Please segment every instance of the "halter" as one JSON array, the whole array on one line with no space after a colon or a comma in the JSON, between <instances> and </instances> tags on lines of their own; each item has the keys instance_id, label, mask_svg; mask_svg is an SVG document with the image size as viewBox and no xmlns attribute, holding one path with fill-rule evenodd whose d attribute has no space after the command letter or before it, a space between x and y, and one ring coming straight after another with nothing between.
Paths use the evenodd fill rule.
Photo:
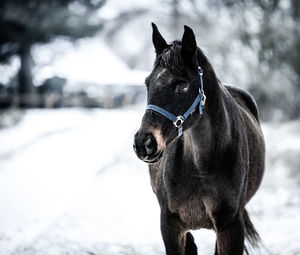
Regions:
<instances>
[{"instance_id":1,"label":"halter","mask_svg":"<svg viewBox=\"0 0 300 255\"><path fill-rule=\"evenodd\" d=\"M160 107L152 104L147 105L146 110L152 110L159 113L160 114L172 121L174 125L178 130L178 137L180 137L181 136L183 131L183 126L182 128L184 122L195 110L199 102L199 114L202 115L203 113L203 108L205 104L206 98L203 88L203 72L202 68L198 65L198 71L200 82L199 93L193 103L187 111L182 115L176 116Z\"/></svg>"}]
</instances>

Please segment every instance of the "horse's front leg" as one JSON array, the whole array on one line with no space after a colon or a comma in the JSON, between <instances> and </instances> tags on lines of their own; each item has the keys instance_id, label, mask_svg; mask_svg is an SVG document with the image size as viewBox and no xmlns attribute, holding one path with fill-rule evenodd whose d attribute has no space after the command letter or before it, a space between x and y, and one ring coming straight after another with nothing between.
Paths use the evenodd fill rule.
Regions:
<instances>
[{"instance_id":1,"label":"horse's front leg","mask_svg":"<svg viewBox=\"0 0 300 255\"><path fill-rule=\"evenodd\" d=\"M166 254L169 255L181 255L190 254L185 252L186 236L186 230L185 230L183 225L178 215L172 213L168 210L166 209L161 211L161 231L166 250ZM191 248L189 243L189 245L188 250L192 249ZM188 241L194 240L189 237L191 240Z\"/></svg>"},{"instance_id":2,"label":"horse's front leg","mask_svg":"<svg viewBox=\"0 0 300 255\"><path fill-rule=\"evenodd\" d=\"M225 217L220 216L218 219L214 219L219 223L215 226L217 237L216 249L215 254L220 255L242 255L244 250L244 226L242 218L240 216L236 216L230 219L229 221L227 217Z\"/></svg>"},{"instance_id":3,"label":"horse's front leg","mask_svg":"<svg viewBox=\"0 0 300 255\"><path fill-rule=\"evenodd\" d=\"M185 248L185 255L195 255L199 254L197 252L197 247L194 241L194 239L191 233L189 231L187 234L186 232Z\"/></svg>"}]
</instances>

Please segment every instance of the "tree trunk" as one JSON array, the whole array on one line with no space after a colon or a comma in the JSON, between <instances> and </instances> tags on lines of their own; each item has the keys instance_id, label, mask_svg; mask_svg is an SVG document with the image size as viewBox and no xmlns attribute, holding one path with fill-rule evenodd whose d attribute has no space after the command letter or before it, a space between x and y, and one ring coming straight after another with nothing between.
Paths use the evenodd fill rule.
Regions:
<instances>
[{"instance_id":1,"label":"tree trunk","mask_svg":"<svg viewBox=\"0 0 300 255\"><path fill-rule=\"evenodd\" d=\"M179 2L181 0L173 0L171 3L172 7L171 12L171 25L173 34L177 37L180 30L180 19Z\"/></svg>"},{"instance_id":2,"label":"tree trunk","mask_svg":"<svg viewBox=\"0 0 300 255\"><path fill-rule=\"evenodd\" d=\"M32 71L33 61L31 55L31 44L23 44L20 50L19 57L20 55L20 61L21 63L18 75L18 91L19 95L20 105L25 107L34 105L34 88L32 80Z\"/></svg>"}]
</instances>

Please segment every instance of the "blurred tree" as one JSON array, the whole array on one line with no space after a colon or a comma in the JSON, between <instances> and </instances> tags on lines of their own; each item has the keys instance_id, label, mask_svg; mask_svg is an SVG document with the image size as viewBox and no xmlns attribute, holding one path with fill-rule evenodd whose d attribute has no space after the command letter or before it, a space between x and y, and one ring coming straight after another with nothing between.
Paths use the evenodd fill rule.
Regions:
<instances>
[{"instance_id":1,"label":"blurred tree","mask_svg":"<svg viewBox=\"0 0 300 255\"><path fill-rule=\"evenodd\" d=\"M173 0L170 2L171 6L171 26L173 33L177 35L179 32L181 28L180 22L180 18L181 14L179 3L180 0Z\"/></svg>"},{"instance_id":2,"label":"blurred tree","mask_svg":"<svg viewBox=\"0 0 300 255\"><path fill-rule=\"evenodd\" d=\"M39 43L46 43L58 36L65 36L74 39L91 36L103 28L103 21L94 18L96 11L104 5L107 0L25 0L1 0L0 5L0 62L7 62L13 55L19 55L21 64L18 76L18 91L21 99L34 94L34 87L32 83L32 73L31 73L33 62L31 56L31 49L34 44ZM27 99L26 105L30 104Z\"/></svg>"},{"instance_id":3,"label":"blurred tree","mask_svg":"<svg viewBox=\"0 0 300 255\"><path fill-rule=\"evenodd\" d=\"M257 74L261 76L261 79L256 79L251 85L251 90L255 94L259 104L269 112L272 108L280 108L283 112L285 118L298 118L300 115L300 19L300 0L295 0L212 0L207 2L215 7L221 8L225 7L230 13L233 18L239 24L237 33L242 42L256 52L259 61L261 65ZM268 88L261 83L269 83ZM276 75L279 71L280 75Z\"/></svg>"}]
</instances>

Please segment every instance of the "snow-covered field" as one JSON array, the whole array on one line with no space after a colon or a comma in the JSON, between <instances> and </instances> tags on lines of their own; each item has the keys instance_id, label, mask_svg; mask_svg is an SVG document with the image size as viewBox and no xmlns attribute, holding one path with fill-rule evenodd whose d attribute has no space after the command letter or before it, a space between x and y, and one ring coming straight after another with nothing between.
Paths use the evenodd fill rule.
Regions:
<instances>
[{"instance_id":1,"label":"snow-covered field","mask_svg":"<svg viewBox=\"0 0 300 255\"><path fill-rule=\"evenodd\" d=\"M151 255L164 254L164 249L159 230L159 207L151 188L146 165L137 159L132 149L133 136L140 123L143 112L143 106L119 110L91 110L75 109L53 110L27 110L21 121L16 125L0 131L0 255L52 255L79 254L86 255L147 254ZM291 255L300 254L300 145L300 121L279 124L263 124L267 145L267 168L262 187L248 206L252 218L264 242L266 248L262 254L286 254ZM215 238L213 231L201 230L194 233L200 254L213 254Z\"/></svg>"}]
</instances>

